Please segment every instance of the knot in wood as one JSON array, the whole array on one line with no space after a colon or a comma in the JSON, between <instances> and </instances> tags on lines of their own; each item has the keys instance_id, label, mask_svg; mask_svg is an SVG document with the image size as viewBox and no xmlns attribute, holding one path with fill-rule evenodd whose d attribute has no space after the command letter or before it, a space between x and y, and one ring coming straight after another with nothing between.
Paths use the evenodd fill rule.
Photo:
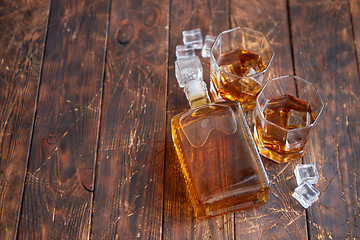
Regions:
<instances>
[{"instance_id":1,"label":"knot in wood","mask_svg":"<svg viewBox=\"0 0 360 240\"><path fill-rule=\"evenodd\" d=\"M121 44L125 45L129 43L133 37L134 33L134 28L133 24L126 24L119 26L119 27L116 34L116 40Z\"/></svg>"},{"instance_id":2,"label":"knot in wood","mask_svg":"<svg viewBox=\"0 0 360 240\"><path fill-rule=\"evenodd\" d=\"M144 21L144 25L149 28L156 26L159 20L160 13L158 8L152 8L151 10L147 11L146 10Z\"/></svg>"},{"instance_id":3,"label":"knot in wood","mask_svg":"<svg viewBox=\"0 0 360 240\"><path fill-rule=\"evenodd\" d=\"M47 143L51 145L56 143L57 141L56 135L52 133L51 133L47 136L46 141Z\"/></svg>"}]
</instances>

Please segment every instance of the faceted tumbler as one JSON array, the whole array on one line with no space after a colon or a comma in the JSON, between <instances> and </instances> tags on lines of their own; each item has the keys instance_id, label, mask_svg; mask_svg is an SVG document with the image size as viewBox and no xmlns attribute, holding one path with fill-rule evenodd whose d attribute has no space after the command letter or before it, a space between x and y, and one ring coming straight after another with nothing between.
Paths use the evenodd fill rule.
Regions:
<instances>
[{"instance_id":1,"label":"faceted tumbler","mask_svg":"<svg viewBox=\"0 0 360 240\"><path fill-rule=\"evenodd\" d=\"M260 154L270 159L279 163L301 158L304 153L304 148L309 138L311 131L316 123L324 107L323 102L315 86L310 82L295 76L282 76L268 81L258 96L256 102L254 138Z\"/></svg>"},{"instance_id":2,"label":"faceted tumbler","mask_svg":"<svg viewBox=\"0 0 360 240\"><path fill-rule=\"evenodd\" d=\"M216 101L223 99L240 102L244 110L250 109L254 107L256 98L265 83L266 74L274 56L274 52L270 44L265 35L260 32L247 28L239 27L221 33L216 39L212 47L210 55L210 90L212 99Z\"/></svg>"}]
</instances>

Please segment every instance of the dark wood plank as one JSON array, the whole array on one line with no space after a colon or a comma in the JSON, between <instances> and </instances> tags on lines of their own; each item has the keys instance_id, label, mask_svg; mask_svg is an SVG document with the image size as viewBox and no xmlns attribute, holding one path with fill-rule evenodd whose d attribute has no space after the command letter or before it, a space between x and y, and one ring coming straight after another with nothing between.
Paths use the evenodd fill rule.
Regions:
<instances>
[{"instance_id":1,"label":"dark wood plank","mask_svg":"<svg viewBox=\"0 0 360 240\"><path fill-rule=\"evenodd\" d=\"M93 184L93 170L96 156L102 87L103 82L106 35L106 30L108 18L108 0L95 1L76 0L78 1L52 1L48 35L47 39L35 126L27 175L19 229L19 239L84 239L89 237Z\"/></svg>"},{"instance_id":2,"label":"dark wood plank","mask_svg":"<svg viewBox=\"0 0 360 240\"><path fill-rule=\"evenodd\" d=\"M350 10L352 18L352 28L354 36L354 41L355 47L357 54L358 74L360 75L360 1L350 0ZM355 173L359 174L360 164L360 139L359 135L353 135L352 140L351 148L353 156L354 162L354 168L358 170ZM355 175L357 189L356 189L358 198L359 200L360 188L360 175ZM360 125L355 122L350 123L353 130L355 127L355 132L358 133L360 132ZM353 90L349 90L349 94L356 98L356 103L359 98L359 92L354 92ZM357 231L359 237L360 226L357 224ZM356 212L360 215L360 210ZM357 205L358 209L360 208L360 205Z\"/></svg>"},{"instance_id":3,"label":"dark wood plank","mask_svg":"<svg viewBox=\"0 0 360 240\"><path fill-rule=\"evenodd\" d=\"M314 186L321 192L320 198L308 211L308 221L309 235L311 239L360 239L359 188L359 129L358 125L360 108L360 86L355 53L348 1L343 0L325 1L291 0L290 5L290 11L292 23L295 66L297 75L310 80L315 83L325 103L325 108L319 126L310 143L310 147L304 158L304 162L316 162L320 175L319 183Z\"/></svg>"},{"instance_id":4,"label":"dark wood plank","mask_svg":"<svg viewBox=\"0 0 360 240\"><path fill-rule=\"evenodd\" d=\"M100 136L98 166L96 178L96 190L94 198L94 211L92 221L92 239L135 239L139 238L152 239L161 239L162 214L163 210L163 179L164 169L167 68L168 28L168 0L145 0L139 1L125 0L113 0L111 8L108 45L106 60L106 75L105 79L101 134Z\"/></svg>"},{"instance_id":5,"label":"dark wood plank","mask_svg":"<svg viewBox=\"0 0 360 240\"><path fill-rule=\"evenodd\" d=\"M355 47L357 54L358 67L360 70L360 63L359 59L360 55L360 1L356 0L349 0L350 12L352 19L352 28L354 36L355 43Z\"/></svg>"},{"instance_id":6,"label":"dark wood plank","mask_svg":"<svg viewBox=\"0 0 360 240\"><path fill-rule=\"evenodd\" d=\"M189 109L189 104L183 92L179 87L175 77L174 64L176 59L175 52L176 45L183 45L182 38L182 31L198 28L201 28L203 37L208 34L214 36L218 35L221 31L229 29L228 2L217 1L211 0L207 1L193 0L171 0L170 25L169 69L168 100L167 112L166 157L165 184L164 199L165 203L164 210L164 239L234 239L234 214L229 214L207 220L198 221L194 219L191 204L188 197L184 180L179 169L179 165L173 144L171 134L171 118L182 111ZM210 77L209 68L209 58L201 58L204 70L204 80L208 83ZM196 51L197 55L201 57L201 51Z\"/></svg>"},{"instance_id":7,"label":"dark wood plank","mask_svg":"<svg viewBox=\"0 0 360 240\"><path fill-rule=\"evenodd\" d=\"M34 113L36 102L46 31L49 12L49 0L43 0L39 1L33 0L29 1L15 0L6 0L0 2L0 110L0 239L14 239L16 233L18 217L21 201L21 197L29 150L34 118Z\"/></svg>"},{"instance_id":8,"label":"dark wood plank","mask_svg":"<svg viewBox=\"0 0 360 240\"><path fill-rule=\"evenodd\" d=\"M296 185L293 171L295 167L302 160L298 160L283 164L279 164L265 158L262 159L271 184L270 191L270 197L267 203L260 207L236 213L236 236L246 239L257 239L266 236L266 239L307 239L306 222L306 216L305 212L291 196ZM268 79L284 75L293 74L293 69L290 38L288 26L287 5L285 0L273 0L269 1L253 1L251 5L246 1L231 1L231 13L232 27L241 26L245 26L263 32L268 38L275 51L275 57L269 72ZM246 113L250 127L254 125L253 111L249 111Z\"/></svg>"}]
</instances>

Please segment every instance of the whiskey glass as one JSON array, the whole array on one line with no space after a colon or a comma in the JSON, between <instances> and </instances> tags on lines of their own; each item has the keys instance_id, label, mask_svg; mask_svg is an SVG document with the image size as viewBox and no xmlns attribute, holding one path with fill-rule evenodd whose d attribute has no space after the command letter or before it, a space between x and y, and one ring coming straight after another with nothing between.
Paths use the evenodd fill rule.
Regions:
<instances>
[{"instance_id":1,"label":"whiskey glass","mask_svg":"<svg viewBox=\"0 0 360 240\"><path fill-rule=\"evenodd\" d=\"M267 73L274 56L274 51L267 38L263 33L244 27L240 27L225 31L219 34L214 43L211 49L210 56L210 91L212 100L217 101L222 99L234 101L239 101L245 111L255 107L255 101L258 94L264 85Z\"/></svg>"},{"instance_id":2,"label":"whiskey glass","mask_svg":"<svg viewBox=\"0 0 360 240\"><path fill-rule=\"evenodd\" d=\"M315 86L311 82L295 76L282 76L268 81L258 96L256 101L254 139L260 154L276 162L280 163L301 158L312 131L324 107L322 99Z\"/></svg>"}]
</instances>

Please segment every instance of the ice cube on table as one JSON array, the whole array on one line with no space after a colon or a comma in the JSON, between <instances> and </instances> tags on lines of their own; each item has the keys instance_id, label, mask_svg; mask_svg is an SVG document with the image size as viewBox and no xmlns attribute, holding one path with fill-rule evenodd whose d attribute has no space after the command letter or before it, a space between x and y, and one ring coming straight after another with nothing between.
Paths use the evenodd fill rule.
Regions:
<instances>
[{"instance_id":1,"label":"ice cube on table","mask_svg":"<svg viewBox=\"0 0 360 240\"><path fill-rule=\"evenodd\" d=\"M296 189L295 187L294 193L291 195L306 209L311 206L314 202L318 200L318 195L319 197L320 192L312 186L309 182L305 181L304 182L300 184Z\"/></svg>"},{"instance_id":2,"label":"ice cube on table","mask_svg":"<svg viewBox=\"0 0 360 240\"><path fill-rule=\"evenodd\" d=\"M203 70L199 57L195 56L196 57L191 57L187 58L179 59L175 62L175 75L177 79L178 83L181 88L183 88L187 82L189 82L193 80L203 80Z\"/></svg>"},{"instance_id":3,"label":"ice cube on table","mask_svg":"<svg viewBox=\"0 0 360 240\"><path fill-rule=\"evenodd\" d=\"M309 126L311 122L311 117L309 112L305 111L299 111L292 109L289 112L287 120L287 126L290 128L297 128Z\"/></svg>"},{"instance_id":4,"label":"ice cube on table","mask_svg":"<svg viewBox=\"0 0 360 240\"><path fill-rule=\"evenodd\" d=\"M311 184L316 184L319 178L319 175L315 164L313 163L309 163L311 164L298 164L294 170L294 172L296 179L298 185L305 181L309 182Z\"/></svg>"},{"instance_id":5,"label":"ice cube on table","mask_svg":"<svg viewBox=\"0 0 360 240\"><path fill-rule=\"evenodd\" d=\"M204 44L202 48L202 57L207 58L205 57L210 57L210 51L213 44L216 38L216 37L208 35L206 35L205 38Z\"/></svg>"},{"instance_id":6,"label":"ice cube on table","mask_svg":"<svg viewBox=\"0 0 360 240\"><path fill-rule=\"evenodd\" d=\"M189 57L196 56L194 48L190 46L178 45L176 47L176 53L175 51L177 59L187 58Z\"/></svg>"},{"instance_id":7,"label":"ice cube on table","mask_svg":"<svg viewBox=\"0 0 360 240\"><path fill-rule=\"evenodd\" d=\"M200 29L195 29L191 30L186 30L182 31L183 38L183 42L185 46L191 46L196 49L201 49L203 44L203 41Z\"/></svg>"}]
</instances>

